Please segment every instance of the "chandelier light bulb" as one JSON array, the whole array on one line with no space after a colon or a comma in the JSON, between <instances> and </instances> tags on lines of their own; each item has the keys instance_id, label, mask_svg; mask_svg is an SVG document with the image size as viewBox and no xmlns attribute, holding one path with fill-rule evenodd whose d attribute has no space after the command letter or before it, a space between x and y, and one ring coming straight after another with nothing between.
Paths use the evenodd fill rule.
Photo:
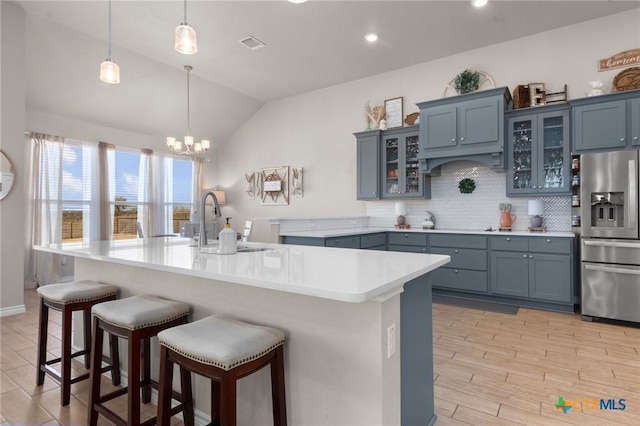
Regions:
<instances>
[{"instance_id":1,"label":"chandelier light bulb","mask_svg":"<svg viewBox=\"0 0 640 426\"><path fill-rule=\"evenodd\" d=\"M203 149L206 150L210 149L210 141L208 140L202 140L201 143Z\"/></svg>"},{"instance_id":2,"label":"chandelier light bulb","mask_svg":"<svg viewBox=\"0 0 640 426\"><path fill-rule=\"evenodd\" d=\"M185 145L189 147L193 146L194 143L193 136L185 136L184 141Z\"/></svg>"},{"instance_id":3,"label":"chandelier light bulb","mask_svg":"<svg viewBox=\"0 0 640 426\"><path fill-rule=\"evenodd\" d=\"M173 148L175 145L176 141L175 137L167 137L166 140L167 145L169 148Z\"/></svg>"},{"instance_id":4,"label":"chandelier light bulb","mask_svg":"<svg viewBox=\"0 0 640 426\"><path fill-rule=\"evenodd\" d=\"M471 2L474 7L479 8L484 7L488 2L488 0L472 0L472 2Z\"/></svg>"}]
</instances>

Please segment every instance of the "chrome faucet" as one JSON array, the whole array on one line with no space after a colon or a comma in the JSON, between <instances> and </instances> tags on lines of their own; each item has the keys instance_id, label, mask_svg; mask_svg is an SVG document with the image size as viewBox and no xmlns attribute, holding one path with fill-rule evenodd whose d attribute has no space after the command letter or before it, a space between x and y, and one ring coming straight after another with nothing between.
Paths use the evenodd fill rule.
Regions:
<instances>
[{"instance_id":1,"label":"chrome faucet","mask_svg":"<svg viewBox=\"0 0 640 426\"><path fill-rule=\"evenodd\" d=\"M206 216L205 203L208 196L210 196L213 198L214 206L213 212L215 216L215 220L221 217L221 213L219 204L216 196L213 191L208 191L203 193L201 197L200 208L200 222L199 243L199 248L203 247L207 245L206 224Z\"/></svg>"}]
</instances>

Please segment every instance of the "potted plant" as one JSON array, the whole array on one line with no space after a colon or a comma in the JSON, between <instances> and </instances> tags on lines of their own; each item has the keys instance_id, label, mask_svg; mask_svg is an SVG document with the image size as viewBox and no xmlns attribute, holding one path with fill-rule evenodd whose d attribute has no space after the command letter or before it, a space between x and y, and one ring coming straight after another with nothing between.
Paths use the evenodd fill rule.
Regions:
<instances>
[{"instance_id":1,"label":"potted plant","mask_svg":"<svg viewBox=\"0 0 640 426\"><path fill-rule=\"evenodd\" d=\"M476 91L479 87L480 74L477 71L465 70L457 75L454 80L454 87L459 94L463 94L470 93Z\"/></svg>"}]
</instances>

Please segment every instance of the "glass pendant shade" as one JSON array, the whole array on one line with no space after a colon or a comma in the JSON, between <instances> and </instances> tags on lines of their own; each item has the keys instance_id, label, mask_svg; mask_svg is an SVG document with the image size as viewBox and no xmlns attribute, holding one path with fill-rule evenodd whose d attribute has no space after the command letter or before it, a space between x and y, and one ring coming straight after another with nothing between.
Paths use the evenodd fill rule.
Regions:
<instances>
[{"instance_id":1,"label":"glass pendant shade","mask_svg":"<svg viewBox=\"0 0 640 426\"><path fill-rule=\"evenodd\" d=\"M184 141L185 145L190 147L193 146L194 142L193 140L193 136L185 136Z\"/></svg>"},{"instance_id":2,"label":"glass pendant shade","mask_svg":"<svg viewBox=\"0 0 640 426\"><path fill-rule=\"evenodd\" d=\"M197 51L197 43L196 32L190 25L185 22L176 27L175 32L175 50L183 54L195 54Z\"/></svg>"},{"instance_id":3,"label":"glass pendant shade","mask_svg":"<svg viewBox=\"0 0 640 426\"><path fill-rule=\"evenodd\" d=\"M108 59L101 63L100 68L100 80L107 83L112 84L120 84L120 73L119 66L114 62Z\"/></svg>"},{"instance_id":4,"label":"glass pendant shade","mask_svg":"<svg viewBox=\"0 0 640 426\"><path fill-rule=\"evenodd\" d=\"M211 149L210 148L210 141L208 140L202 140L201 143L202 148L205 150Z\"/></svg>"}]
</instances>

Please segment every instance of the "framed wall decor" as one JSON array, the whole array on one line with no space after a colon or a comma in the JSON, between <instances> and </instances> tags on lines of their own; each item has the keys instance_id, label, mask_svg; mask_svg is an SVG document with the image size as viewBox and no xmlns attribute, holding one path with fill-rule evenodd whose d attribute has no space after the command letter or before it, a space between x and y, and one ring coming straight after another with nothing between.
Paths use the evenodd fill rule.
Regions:
<instances>
[{"instance_id":1,"label":"framed wall decor","mask_svg":"<svg viewBox=\"0 0 640 426\"><path fill-rule=\"evenodd\" d=\"M279 166L281 167L263 168L259 173L258 183L259 187L258 192L260 196L262 205L289 205L289 166Z\"/></svg>"},{"instance_id":2,"label":"framed wall decor","mask_svg":"<svg viewBox=\"0 0 640 426\"><path fill-rule=\"evenodd\" d=\"M399 127L403 127L403 97L399 97L397 98L389 99L384 102L385 113L385 117L387 129Z\"/></svg>"}]
</instances>

